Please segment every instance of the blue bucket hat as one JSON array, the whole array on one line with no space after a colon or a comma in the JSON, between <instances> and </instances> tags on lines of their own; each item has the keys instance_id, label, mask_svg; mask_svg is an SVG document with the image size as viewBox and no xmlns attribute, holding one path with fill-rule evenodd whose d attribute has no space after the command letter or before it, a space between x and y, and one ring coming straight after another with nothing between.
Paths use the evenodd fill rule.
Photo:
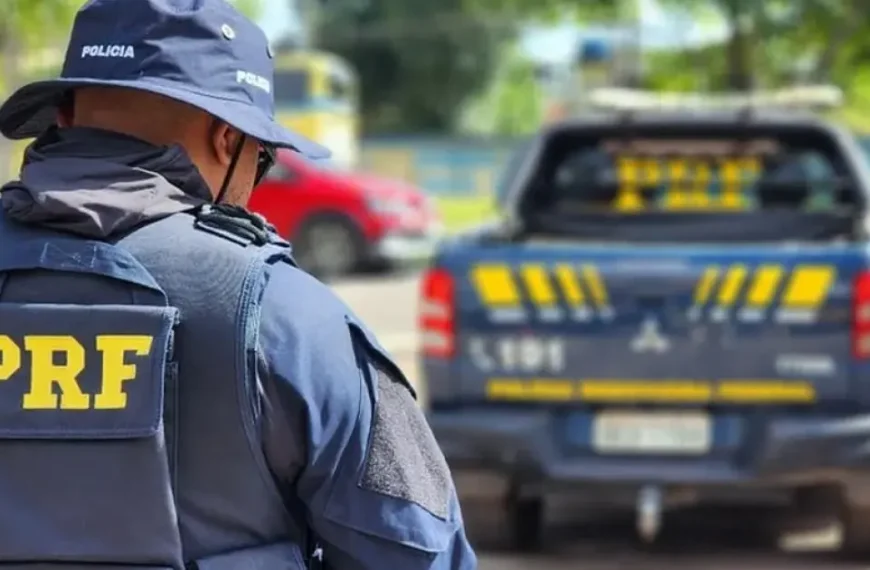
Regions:
<instances>
[{"instance_id":1,"label":"blue bucket hat","mask_svg":"<svg viewBox=\"0 0 870 570\"><path fill-rule=\"evenodd\" d=\"M274 72L273 56L264 32L225 0L89 0L80 10L75 19L61 75L55 79L34 82L19 89L0 107L0 132L9 139L23 139L37 136L55 123L58 106L71 89L89 86L130 88L154 93L183 102L207 112L262 143L281 148L291 148L310 158L326 158L331 154L327 149L279 125L274 118L273 76Z\"/></svg>"}]
</instances>

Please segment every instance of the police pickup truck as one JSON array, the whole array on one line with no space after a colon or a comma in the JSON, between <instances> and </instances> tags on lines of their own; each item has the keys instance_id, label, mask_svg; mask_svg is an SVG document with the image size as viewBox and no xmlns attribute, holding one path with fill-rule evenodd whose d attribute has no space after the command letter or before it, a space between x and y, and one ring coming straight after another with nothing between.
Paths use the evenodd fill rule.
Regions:
<instances>
[{"instance_id":1,"label":"police pickup truck","mask_svg":"<svg viewBox=\"0 0 870 570\"><path fill-rule=\"evenodd\" d=\"M647 540L654 538L667 511L675 506L740 502L812 510L827 508L841 521L846 552L870 550L870 256L867 202L870 174L865 156L853 136L810 113L786 109L787 96L694 108L681 103L638 110L640 94L632 94L630 111L609 112L548 127L521 151L499 221L444 242L423 277L420 308L422 372L428 394L428 418L455 475L461 498L473 496L465 481L487 481L483 489L497 494L512 547L538 549L543 538L545 505L555 496L636 508L639 533Z\"/></svg>"}]
</instances>

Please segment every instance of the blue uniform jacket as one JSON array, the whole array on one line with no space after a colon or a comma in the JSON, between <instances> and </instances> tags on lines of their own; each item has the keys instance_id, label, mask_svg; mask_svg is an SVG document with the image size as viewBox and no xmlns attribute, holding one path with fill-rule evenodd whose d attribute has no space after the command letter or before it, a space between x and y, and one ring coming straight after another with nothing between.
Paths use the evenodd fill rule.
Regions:
<instances>
[{"instance_id":1,"label":"blue uniform jacket","mask_svg":"<svg viewBox=\"0 0 870 570\"><path fill-rule=\"evenodd\" d=\"M470 570L477 567L476 558L465 535L459 506L448 467L426 422L398 368L378 346L372 335L326 286L302 271L284 264L272 267L263 297L260 336L260 380L265 391L263 418L266 452L274 472L288 492L297 494L307 508L309 523L322 542L325 559L333 570Z\"/></svg>"},{"instance_id":2,"label":"blue uniform jacket","mask_svg":"<svg viewBox=\"0 0 870 570\"><path fill-rule=\"evenodd\" d=\"M286 503L300 515L302 510L323 548L324 559L331 570L469 570L476 567L476 558L466 538L451 474L406 380L369 332L324 284L286 262L270 266L255 291L261 292L256 392L251 392L268 466L279 483ZM21 183L4 189L2 204L6 217L96 239L105 239L148 221L189 209L210 195L201 178L180 147L159 147L122 135L83 127L48 132L27 150Z\"/></svg>"}]
</instances>

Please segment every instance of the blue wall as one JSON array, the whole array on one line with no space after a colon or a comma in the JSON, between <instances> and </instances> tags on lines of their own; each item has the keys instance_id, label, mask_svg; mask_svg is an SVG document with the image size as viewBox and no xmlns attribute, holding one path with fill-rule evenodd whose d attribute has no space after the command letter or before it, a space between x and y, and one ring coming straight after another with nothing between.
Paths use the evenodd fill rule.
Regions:
<instances>
[{"instance_id":1,"label":"blue wall","mask_svg":"<svg viewBox=\"0 0 870 570\"><path fill-rule=\"evenodd\" d=\"M501 170L510 153L517 146L517 141L428 137L385 137L381 138L368 138L363 141L360 163L361 169L386 176L399 178L413 183L434 195L443 196L486 196L494 193Z\"/></svg>"},{"instance_id":2,"label":"blue wall","mask_svg":"<svg viewBox=\"0 0 870 570\"><path fill-rule=\"evenodd\" d=\"M459 197L490 196L494 194L506 162L523 141L519 140L472 139L441 137L383 137L379 138L368 138L363 141L360 166L364 170L409 181L434 195ZM858 139L870 159L870 137L862 136Z\"/></svg>"}]
</instances>

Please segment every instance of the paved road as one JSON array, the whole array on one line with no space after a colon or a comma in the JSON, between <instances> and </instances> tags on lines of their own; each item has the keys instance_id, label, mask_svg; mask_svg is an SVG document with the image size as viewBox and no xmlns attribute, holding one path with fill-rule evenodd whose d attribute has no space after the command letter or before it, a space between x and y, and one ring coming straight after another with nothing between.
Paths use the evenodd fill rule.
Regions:
<instances>
[{"instance_id":1,"label":"paved road","mask_svg":"<svg viewBox=\"0 0 870 570\"><path fill-rule=\"evenodd\" d=\"M361 278L335 283L333 288L353 309L363 320L376 330L382 343L391 351L398 354L411 352L416 346L416 328L415 315L417 304L417 295L419 287L419 277L415 274L400 274L381 278Z\"/></svg>"},{"instance_id":2,"label":"paved road","mask_svg":"<svg viewBox=\"0 0 870 570\"><path fill-rule=\"evenodd\" d=\"M813 570L870 568L870 563L863 566L836 561L829 551L837 543L836 530L804 536L792 536L787 539L788 552L769 544L759 544L759 532L740 530L750 528L759 519L751 513L709 516L688 513L667 519L668 530L662 543L652 552L635 544L631 521L571 521L555 524L552 528L553 539L544 554L535 557L481 552L481 570L615 570L619 569L636 570ZM379 336L381 341L413 380L417 373L414 352L417 342L415 315L419 281L417 276L406 274L380 278L360 278L334 284L335 290Z\"/></svg>"},{"instance_id":3,"label":"paved road","mask_svg":"<svg viewBox=\"0 0 870 570\"><path fill-rule=\"evenodd\" d=\"M750 537L734 536L734 529L707 529L687 528L679 536L657 545L652 549L639 546L628 538L631 530L629 526L605 528L601 526L594 532L576 530L572 540L567 539L538 556L518 556L481 554L481 570L738 570L822 570L867 568L863 565L840 562L831 554L823 552L780 552L774 547L759 544Z\"/></svg>"},{"instance_id":4,"label":"paved road","mask_svg":"<svg viewBox=\"0 0 870 570\"><path fill-rule=\"evenodd\" d=\"M416 377L416 359L414 354L417 346L416 313L419 278L413 274L400 274L387 277L363 277L336 283L333 288L352 308L362 320L375 330L379 340L392 354L410 377Z\"/></svg>"}]
</instances>

